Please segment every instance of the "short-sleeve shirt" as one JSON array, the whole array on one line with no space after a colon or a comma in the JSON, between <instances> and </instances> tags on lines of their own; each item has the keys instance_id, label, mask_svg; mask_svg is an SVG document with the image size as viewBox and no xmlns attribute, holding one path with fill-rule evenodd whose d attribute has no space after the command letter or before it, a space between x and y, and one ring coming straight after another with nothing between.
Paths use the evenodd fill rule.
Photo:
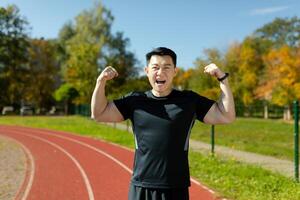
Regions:
<instances>
[{"instance_id":1,"label":"short-sleeve shirt","mask_svg":"<svg viewBox=\"0 0 300 200\"><path fill-rule=\"evenodd\" d=\"M177 188L190 186L190 179L188 159L188 150L190 133L196 119L202 121L208 111L215 102L192 91L180 91L173 89L169 95L164 97L157 97L153 95L151 91L143 92L133 92L121 98L113 101L125 120L126 119L131 119L136 145L133 174L131 181L133 185L150 188Z\"/></svg>"}]
</instances>

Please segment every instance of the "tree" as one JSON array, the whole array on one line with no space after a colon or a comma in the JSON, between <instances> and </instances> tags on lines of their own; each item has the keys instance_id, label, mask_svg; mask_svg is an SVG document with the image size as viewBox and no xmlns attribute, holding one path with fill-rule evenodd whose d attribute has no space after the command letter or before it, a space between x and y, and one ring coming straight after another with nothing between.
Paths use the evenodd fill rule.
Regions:
<instances>
[{"instance_id":1,"label":"tree","mask_svg":"<svg viewBox=\"0 0 300 200\"><path fill-rule=\"evenodd\" d=\"M0 94L1 98L0 103L5 104L19 104L23 94L25 86L25 81L23 76L26 71L26 65L28 56L27 49L29 45L28 40L28 33L26 32L29 28L28 23L20 14L19 10L15 5L10 5L5 8L0 7L0 85L1 89Z\"/></svg>"},{"instance_id":2,"label":"tree","mask_svg":"<svg viewBox=\"0 0 300 200\"><path fill-rule=\"evenodd\" d=\"M61 102L61 100L64 104L64 108L66 116L69 112L69 106L74 100L78 95L78 94L77 90L70 85L68 84L62 84L61 87L54 92L53 97L54 97L56 101Z\"/></svg>"},{"instance_id":3,"label":"tree","mask_svg":"<svg viewBox=\"0 0 300 200\"><path fill-rule=\"evenodd\" d=\"M284 46L287 46L293 48L297 47L299 45L300 37L300 20L296 17L291 18L287 18L283 19L281 18L277 18L273 21L256 30L253 35L254 39L259 41L260 53L261 57L266 57L269 53L275 49L279 49ZM255 91L256 98L264 100L265 113L265 117L269 116L268 115L268 104L275 102L270 100L272 97L271 92L274 84L276 84L275 80L268 78L269 71L265 66L259 78L259 83L257 88Z\"/></svg>"},{"instance_id":4,"label":"tree","mask_svg":"<svg viewBox=\"0 0 300 200\"><path fill-rule=\"evenodd\" d=\"M278 48L284 45L287 45L291 47L295 47L299 45L300 37L300 19L296 17L294 17L289 19L290 18L281 19L283 18L277 18L272 22L265 25L261 28L257 29L254 33L255 36L264 40L268 41L270 45L274 46L274 47Z\"/></svg>"},{"instance_id":5,"label":"tree","mask_svg":"<svg viewBox=\"0 0 300 200\"><path fill-rule=\"evenodd\" d=\"M210 49L205 49L204 51L204 55L206 56L198 58L195 62L195 69L192 76L191 75L190 80L188 84L190 89L209 97L213 99L217 99L219 96L219 88L218 81L215 80L205 74L204 73L204 67L210 63L214 63L218 66L224 66L224 61L220 51L217 49L214 48Z\"/></svg>"},{"instance_id":6,"label":"tree","mask_svg":"<svg viewBox=\"0 0 300 200\"><path fill-rule=\"evenodd\" d=\"M64 27L65 32L61 32L60 36L65 45L66 59L63 64L64 76L65 81L78 91L79 95L75 102L76 104L85 103L89 103L98 73L98 60L101 55L104 44L108 39L108 35L110 34L110 28L113 18L108 10L102 6L103 5L98 1L92 9L83 11L76 17L74 26L70 24Z\"/></svg>"},{"instance_id":7,"label":"tree","mask_svg":"<svg viewBox=\"0 0 300 200\"><path fill-rule=\"evenodd\" d=\"M114 36L111 32L110 28L113 21L113 17L110 11L103 6L101 2L97 2L94 7L89 10L84 11L77 16L74 24L70 23L65 25L61 31L59 40L62 47L61 55L60 59L63 64L63 71L65 82L69 84L78 91L79 95L75 102L77 104L86 104L90 102L90 98L92 94L96 79L99 73L105 66L110 65L114 66L122 76L119 78L109 83L107 87L109 92L119 92L119 87L124 84L129 77L135 76L136 72L134 67L137 61L132 53L126 50L129 40L123 37L123 33L117 32Z\"/></svg>"},{"instance_id":8,"label":"tree","mask_svg":"<svg viewBox=\"0 0 300 200\"><path fill-rule=\"evenodd\" d=\"M137 61L134 54L126 49L129 44L129 38L124 38L123 33L117 32L116 34L111 36L108 41L106 45L106 50L102 59L102 65L100 65L100 70L102 70L108 65L113 66L118 72L121 75L116 79L107 83L106 90L108 94L115 94L122 93L123 85L128 84L130 85L132 80L136 80L139 81L138 74L138 68L134 66L136 65Z\"/></svg>"},{"instance_id":9,"label":"tree","mask_svg":"<svg viewBox=\"0 0 300 200\"><path fill-rule=\"evenodd\" d=\"M267 54L264 58L264 60L267 66L267 78L263 85L257 91L258 95L266 95L270 98L271 102L278 105L287 107L287 113L286 119L290 119L290 113L291 105L294 99L299 99L300 95L299 91L300 87L300 50L298 47L297 49L286 46L284 46L279 49L274 49Z\"/></svg>"},{"instance_id":10,"label":"tree","mask_svg":"<svg viewBox=\"0 0 300 200\"><path fill-rule=\"evenodd\" d=\"M237 58L233 58L232 55L227 54L227 59L232 59L226 62L232 66L228 68L236 68L236 71L234 73L234 92L239 95L240 100L244 105L248 106L254 103L256 98L254 92L255 88L259 85L259 81L263 73L264 67L262 59L261 50L260 44L258 40L252 37L247 37L242 43L239 47L233 47L232 52L238 56ZM237 65L236 67L233 65Z\"/></svg>"},{"instance_id":11,"label":"tree","mask_svg":"<svg viewBox=\"0 0 300 200\"><path fill-rule=\"evenodd\" d=\"M75 36L76 32L74 26L71 22L67 22L69 23L64 24L59 33L59 34L58 38L53 40L54 44L55 42L57 46L56 56L60 66L62 65L68 60L69 56L67 52L67 43L71 38Z\"/></svg>"},{"instance_id":12,"label":"tree","mask_svg":"<svg viewBox=\"0 0 300 200\"><path fill-rule=\"evenodd\" d=\"M193 75L195 70L191 68L191 69L184 70L183 68L178 67L178 72L176 76L174 78L173 82L175 87L179 88L180 89L188 89L189 87L189 81L190 79Z\"/></svg>"},{"instance_id":13,"label":"tree","mask_svg":"<svg viewBox=\"0 0 300 200\"><path fill-rule=\"evenodd\" d=\"M228 79L230 83L232 90L234 94L238 94L239 86L238 86L241 79L240 78L237 74L237 73L239 70L240 65L241 49L242 45L240 43L236 42L235 42L231 44L227 50L224 57L224 67L226 71L230 74L230 78ZM236 95L235 98L236 102L240 101L239 100Z\"/></svg>"},{"instance_id":14,"label":"tree","mask_svg":"<svg viewBox=\"0 0 300 200\"><path fill-rule=\"evenodd\" d=\"M59 73L59 67L55 56L55 52L56 48L55 44L43 39L31 39L30 42L30 47L28 50L28 56L29 60L28 62L27 69L28 73L24 74L26 81L26 88L24 89L23 100L35 104L39 108L48 108L53 101L52 94L55 90L60 81L58 71Z\"/></svg>"}]
</instances>

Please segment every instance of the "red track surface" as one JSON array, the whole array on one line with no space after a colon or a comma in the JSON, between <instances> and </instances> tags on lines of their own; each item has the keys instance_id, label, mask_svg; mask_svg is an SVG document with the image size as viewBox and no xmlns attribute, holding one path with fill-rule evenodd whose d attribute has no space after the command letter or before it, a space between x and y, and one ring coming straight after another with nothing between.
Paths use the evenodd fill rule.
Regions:
<instances>
[{"instance_id":1,"label":"red track surface","mask_svg":"<svg viewBox=\"0 0 300 200\"><path fill-rule=\"evenodd\" d=\"M60 131L54 131L42 129L27 128L14 126L0 126L0 134L14 139L21 143L27 155L27 173L24 182L16 195L16 199L41 200L83 200L87 199L92 200L126 200L128 191L131 174L131 169L133 161L133 151L113 144L94 139ZM193 181L190 190L190 200L214 200L213 192Z\"/></svg>"}]
</instances>

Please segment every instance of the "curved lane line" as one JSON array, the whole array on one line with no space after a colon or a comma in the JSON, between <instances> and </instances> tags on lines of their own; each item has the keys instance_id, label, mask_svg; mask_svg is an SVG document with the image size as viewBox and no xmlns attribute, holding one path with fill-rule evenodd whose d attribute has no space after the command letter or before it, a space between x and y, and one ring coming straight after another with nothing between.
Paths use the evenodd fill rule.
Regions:
<instances>
[{"instance_id":1,"label":"curved lane line","mask_svg":"<svg viewBox=\"0 0 300 200\"><path fill-rule=\"evenodd\" d=\"M38 131L38 133L42 133L48 135L57 137L71 141L79 144L89 148L107 157L116 163L128 172L131 173L132 173L132 170L126 166L126 165L116 158L112 156L106 152L99 149L84 142L79 141L72 138L55 134L53 134L46 132L42 131Z\"/></svg>"},{"instance_id":2,"label":"curved lane line","mask_svg":"<svg viewBox=\"0 0 300 200\"><path fill-rule=\"evenodd\" d=\"M131 174L134 172L123 163L119 160L108 153L99 149L84 142L83 142L76 140L75 139L60 135L49 133L42 130L37 132L45 134L52 136L58 137L64 139L80 144L89 148L107 157L112 160L119 165L124 169L130 173ZM195 184L200 186L204 186L203 185L199 183L199 182L192 178L191 177L191 181ZM122 147L123 146L121 146L117 144L109 143L110 144L114 145L118 147ZM135 152L130 149L125 148L123 147L124 149L129 151L133 152ZM207 187L206 188L209 190ZM35 131L37 131L36 129Z\"/></svg>"},{"instance_id":3,"label":"curved lane line","mask_svg":"<svg viewBox=\"0 0 300 200\"><path fill-rule=\"evenodd\" d=\"M40 137L31 135L18 132L20 134L40 140L51 145L60 150L64 153L73 161L80 171L81 174L84 180L86 187L86 188L88 192L89 200L93 200L95 199L94 196L91 185L87 176L84 170L79 163L73 156L60 146L45 139L41 138Z\"/></svg>"},{"instance_id":4,"label":"curved lane line","mask_svg":"<svg viewBox=\"0 0 300 200\"><path fill-rule=\"evenodd\" d=\"M23 184L27 184L25 183L27 176L27 174L28 169L30 174L29 176L29 180L25 190L24 189L23 198L22 196L21 200L26 200L32 186L33 180L34 180L35 168L35 164L34 159L30 151L27 147L17 140L13 138L7 136L1 135L1 137L4 137L9 139L13 141L18 144L22 148L26 155L27 159L29 158L30 162L31 169L29 171L27 163L26 165L26 173L23 182L19 188L17 194L16 192L15 200L20 192L21 192Z\"/></svg>"},{"instance_id":5,"label":"curved lane line","mask_svg":"<svg viewBox=\"0 0 300 200\"><path fill-rule=\"evenodd\" d=\"M46 130L34 130L34 131L48 135L57 137L71 141L80 144L89 148L107 157L119 165L131 174L134 172L129 168L126 165L116 158L112 156L106 152L99 149L84 142L79 141L65 136L55 134L46 132ZM213 194L215 194L215 192L202 184L196 180L192 178L190 178L193 183L205 189L209 192ZM126 150L133 152L132 150L117 144L111 143L107 143L119 147L121 147ZM78 135L80 136L78 137L84 137L82 136ZM85 137L83 138L87 138L89 137ZM101 142L103 142L102 140Z\"/></svg>"}]
</instances>

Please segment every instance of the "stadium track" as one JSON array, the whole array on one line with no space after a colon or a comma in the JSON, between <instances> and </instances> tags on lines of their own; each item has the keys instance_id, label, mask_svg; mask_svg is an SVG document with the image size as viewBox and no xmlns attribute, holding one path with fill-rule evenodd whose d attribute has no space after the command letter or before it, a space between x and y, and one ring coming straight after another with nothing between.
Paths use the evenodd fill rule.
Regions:
<instances>
[{"instance_id":1,"label":"stadium track","mask_svg":"<svg viewBox=\"0 0 300 200\"><path fill-rule=\"evenodd\" d=\"M134 155L133 151L127 148L100 140L65 132L34 128L14 126L6 126L0 125L0 134L13 139L20 143L26 155L27 160L26 165L26 174L24 180L17 193L15 199L42 200L72 199L73 200L126 200L132 171L131 169L133 161ZM214 192L193 179L190 189L190 200L211 200L215 199Z\"/></svg>"}]
</instances>

